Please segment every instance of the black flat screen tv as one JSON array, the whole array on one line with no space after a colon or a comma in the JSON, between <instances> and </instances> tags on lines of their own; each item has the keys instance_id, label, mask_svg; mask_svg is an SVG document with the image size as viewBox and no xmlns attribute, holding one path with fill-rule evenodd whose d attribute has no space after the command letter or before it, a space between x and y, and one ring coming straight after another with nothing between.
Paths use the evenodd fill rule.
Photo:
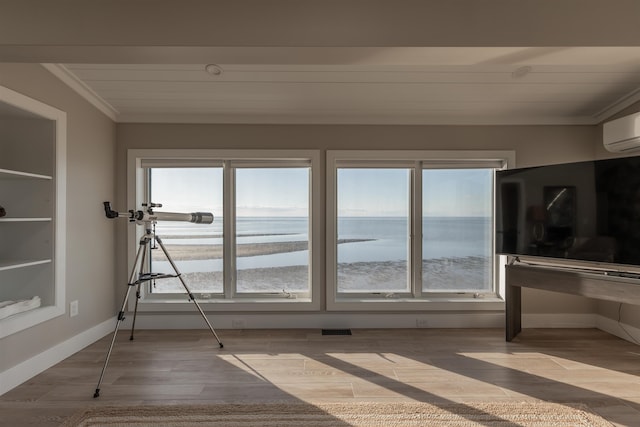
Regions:
<instances>
[{"instance_id":1,"label":"black flat screen tv","mask_svg":"<svg viewBox=\"0 0 640 427\"><path fill-rule=\"evenodd\" d=\"M640 267L640 156L620 158L514 169L498 171L496 175L496 252L500 254L527 257L541 257L547 260L566 260L586 262L599 268L610 266L612 271L624 271L626 266Z\"/></svg>"}]
</instances>

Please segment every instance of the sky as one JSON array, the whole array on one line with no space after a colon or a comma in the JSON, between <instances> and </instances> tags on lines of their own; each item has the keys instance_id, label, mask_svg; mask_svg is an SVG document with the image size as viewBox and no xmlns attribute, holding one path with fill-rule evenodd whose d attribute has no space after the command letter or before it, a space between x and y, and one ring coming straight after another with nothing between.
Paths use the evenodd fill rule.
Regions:
<instances>
[{"instance_id":1,"label":"sky","mask_svg":"<svg viewBox=\"0 0 640 427\"><path fill-rule=\"evenodd\" d=\"M308 216L309 181L307 168L241 168L236 170L236 206L237 216ZM409 212L410 173L407 169L340 168L338 172L338 216L407 216ZM423 216L491 216L492 173L488 170L475 169L442 170L438 169L425 169L423 173ZM222 168L159 168L152 171L152 202L164 204L160 211L173 212L189 212L202 211L211 212L216 216L222 216Z\"/></svg>"}]
</instances>

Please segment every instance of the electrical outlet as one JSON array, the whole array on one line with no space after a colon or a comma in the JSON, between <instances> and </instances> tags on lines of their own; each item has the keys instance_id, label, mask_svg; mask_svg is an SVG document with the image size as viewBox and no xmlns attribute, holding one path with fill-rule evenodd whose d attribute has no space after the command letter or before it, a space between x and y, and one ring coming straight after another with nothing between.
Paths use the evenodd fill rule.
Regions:
<instances>
[{"instance_id":1,"label":"electrical outlet","mask_svg":"<svg viewBox=\"0 0 640 427\"><path fill-rule=\"evenodd\" d=\"M232 328L237 329L243 329L245 328L245 324L244 320L240 319L233 319L232 322Z\"/></svg>"},{"instance_id":2,"label":"electrical outlet","mask_svg":"<svg viewBox=\"0 0 640 427\"><path fill-rule=\"evenodd\" d=\"M78 315L79 306L78 308L79 303L78 300L73 300L75 301L71 301L69 307L69 315L70 317L74 317Z\"/></svg>"}]
</instances>

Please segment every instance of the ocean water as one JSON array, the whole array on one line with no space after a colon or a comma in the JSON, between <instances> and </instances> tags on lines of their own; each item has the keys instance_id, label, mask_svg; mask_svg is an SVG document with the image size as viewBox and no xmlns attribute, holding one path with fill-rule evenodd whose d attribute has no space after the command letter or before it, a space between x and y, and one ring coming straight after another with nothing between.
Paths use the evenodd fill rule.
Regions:
<instances>
[{"instance_id":1,"label":"ocean water","mask_svg":"<svg viewBox=\"0 0 640 427\"><path fill-rule=\"evenodd\" d=\"M407 218L385 217L343 217L338 220L338 239L345 242L339 244L337 252L338 264L337 278L339 290L351 292L402 292L408 290L409 232ZM429 217L423 219L423 290L488 290L491 286L492 271L491 262L493 249L490 218L478 217ZM304 249L295 251L238 257L236 261L237 271L237 284L239 291L258 291L305 290L308 284L309 250ZM278 244L289 242L308 242L308 221L304 218L238 218L236 226L237 244L277 248ZM171 254L171 245L194 245L194 250L202 245L222 246L222 219L208 225L177 222L158 222L156 230ZM196 283L191 290L206 288L211 292L222 291L222 258L175 261L181 272L196 282L208 281L208 284ZM167 261L154 261L152 270L160 273L173 271ZM161 289L169 292L182 290L175 282Z\"/></svg>"}]
</instances>

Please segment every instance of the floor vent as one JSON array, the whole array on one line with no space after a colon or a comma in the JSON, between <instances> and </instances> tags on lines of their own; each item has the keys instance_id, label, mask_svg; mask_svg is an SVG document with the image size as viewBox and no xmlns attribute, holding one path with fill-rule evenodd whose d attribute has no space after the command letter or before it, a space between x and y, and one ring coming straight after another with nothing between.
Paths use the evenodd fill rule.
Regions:
<instances>
[{"instance_id":1,"label":"floor vent","mask_svg":"<svg viewBox=\"0 0 640 427\"><path fill-rule=\"evenodd\" d=\"M322 329L322 335L352 335L351 330L349 329Z\"/></svg>"}]
</instances>

